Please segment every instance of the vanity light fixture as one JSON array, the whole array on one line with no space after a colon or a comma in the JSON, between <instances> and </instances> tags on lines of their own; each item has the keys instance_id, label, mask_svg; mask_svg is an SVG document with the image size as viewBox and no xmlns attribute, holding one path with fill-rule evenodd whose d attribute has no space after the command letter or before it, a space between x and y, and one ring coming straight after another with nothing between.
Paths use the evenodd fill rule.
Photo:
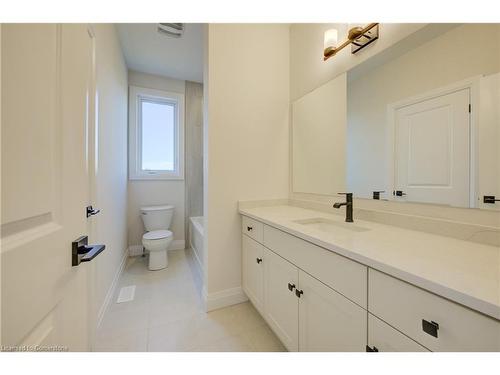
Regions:
<instances>
[{"instance_id":1,"label":"vanity light fixture","mask_svg":"<svg viewBox=\"0 0 500 375\"><path fill-rule=\"evenodd\" d=\"M338 33L337 29L333 29L327 30L324 34L324 61L333 56L345 47L351 44L351 53L354 54L374 41L378 39L379 31L378 23L371 23L364 27L356 26L349 29L348 33L347 40L338 46L337 47L338 37Z\"/></svg>"}]
</instances>

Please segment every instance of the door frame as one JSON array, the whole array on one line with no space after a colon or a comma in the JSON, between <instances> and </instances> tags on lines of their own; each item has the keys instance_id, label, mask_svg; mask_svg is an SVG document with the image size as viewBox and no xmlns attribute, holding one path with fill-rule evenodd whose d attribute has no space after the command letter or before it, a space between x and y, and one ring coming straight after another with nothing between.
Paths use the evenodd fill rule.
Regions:
<instances>
[{"instance_id":1,"label":"door frame","mask_svg":"<svg viewBox=\"0 0 500 375\"><path fill-rule=\"evenodd\" d=\"M89 188L88 191L88 200L87 204L95 207L97 203L97 177L99 156L98 151L99 144L98 137L98 99L97 76L96 35L92 24L86 24L87 31L91 40L91 67L90 78L87 95L86 147L87 171ZM95 283L96 277L95 263L90 261L87 265L87 304L88 336L89 340L88 345L88 350L92 352L99 320L99 313L96 301L96 293L97 287ZM91 242L95 242L97 234L95 221L98 217L91 217L87 219L87 233Z\"/></svg>"},{"instance_id":2,"label":"door frame","mask_svg":"<svg viewBox=\"0 0 500 375\"><path fill-rule=\"evenodd\" d=\"M398 110L407 106L466 89L469 89L469 100L472 108L469 116L469 208L474 208L478 207L478 163L478 158L477 154L478 146L478 136L479 110L475 110L479 107L480 99L479 95L480 91L480 80L485 75L477 75L472 77L413 96L387 105L387 111L386 140L387 144L386 151L386 178L385 189L389 201L399 201L392 195L392 191L395 190L395 176L396 162L394 158L395 154L395 136L396 116ZM421 205L427 203L417 202Z\"/></svg>"}]
</instances>

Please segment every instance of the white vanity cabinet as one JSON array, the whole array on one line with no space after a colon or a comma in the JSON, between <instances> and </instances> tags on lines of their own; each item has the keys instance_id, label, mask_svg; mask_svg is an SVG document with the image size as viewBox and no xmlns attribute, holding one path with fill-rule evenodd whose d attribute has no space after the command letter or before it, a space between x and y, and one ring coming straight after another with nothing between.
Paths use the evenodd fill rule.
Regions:
<instances>
[{"instance_id":1,"label":"white vanity cabinet","mask_svg":"<svg viewBox=\"0 0 500 375\"><path fill-rule=\"evenodd\" d=\"M345 351L354 352L365 351L367 326L367 311L316 279L299 269L299 278L298 291L300 295L299 302L299 351L333 351L338 352Z\"/></svg>"},{"instance_id":2,"label":"white vanity cabinet","mask_svg":"<svg viewBox=\"0 0 500 375\"><path fill-rule=\"evenodd\" d=\"M243 269L243 288L248 297L289 351L365 351L367 326L367 310L332 288L331 284L336 285L354 300L358 299L366 305L366 285L367 271L365 267L287 234L283 233L285 242L279 239L281 234L264 225L263 245L254 240L255 233L261 233L259 225L245 217L242 224ZM313 277L316 263L319 276L325 275L325 281ZM297 255L300 251L309 253L309 257L306 261ZM266 244L265 233L269 235L269 240ZM256 232L248 227L259 228ZM343 275L345 279L340 279L338 275ZM287 255L287 249L293 252ZM313 276L303 270L307 269Z\"/></svg>"},{"instance_id":3,"label":"white vanity cabinet","mask_svg":"<svg viewBox=\"0 0 500 375\"><path fill-rule=\"evenodd\" d=\"M432 351L500 351L500 323L496 320L429 292L376 270L369 268L369 311L422 345Z\"/></svg>"},{"instance_id":4,"label":"white vanity cabinet","mask_svg":"<svg viewBox=\"0 0 500 375\"><path fill-rule=\"evenodd\" d=\"M298 299L296 296L295 291L298 284L298 271L297 267L268 249L264 249L264 317L270 326L285 346L290 351L298 351Z\"/></svg>"},{"instance_id":5,"label":"white vanity cabinet","mask_svg":"<svg viewBox=\"0 0 500 375\"><path fill-rule=\"evenodd\" d=\"M427 349L395 329L373 315L368 313L368 338L367 351L380 352L427 352Z\"/></svg>"},{"instance_id":6,"label":"white vanity cabinet","mask_svg":"<svg viewBox=\"0 0 500 375\"><path fill-rule=\"evenodd\" d=\"M446 294L439 295L380 271L367 257L364 264L317 245L310 241L300 238L302 234L292 235L279 226L267 225L257 219L243 216L242 224L243 242L243 287L249 298L287 348L291 351L401 351L407 352L430 351L500 351L500 321L494 318L446 298ZM257 258L263 259L258 264Z\"/></svg>"},{"instance_id":7,"label":"white vanity cabinet","mask_svg":"<svg viewBox=\"0 0 500 375\"><path fill-rule=\"evenodd\" d=\"M264 248L260 243L245 235L243 235L242 242L242 261L243 287L244 291L258 311L263 314L264 299L263 286L263 271L264 273L263 256Z\"/></svg>"}]
</instances>

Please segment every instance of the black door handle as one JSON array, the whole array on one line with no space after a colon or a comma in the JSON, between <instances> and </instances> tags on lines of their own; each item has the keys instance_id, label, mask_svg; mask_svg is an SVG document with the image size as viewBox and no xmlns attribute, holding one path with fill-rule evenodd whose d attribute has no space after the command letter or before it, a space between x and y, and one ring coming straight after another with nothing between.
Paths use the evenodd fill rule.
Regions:
<instances>
[{"instance_id":1,"label":"black door handle","mask_svg":"<svg viewBox=\"0 0 500 375\"><path fill-rule=\"evenodd\" d=\"M289 283L288 282L288 287L289 291L293 291L295 288L295 284Z\"/></svg>"},{"instance_id":2,"label":"black door handle","mask_svg":"<svg viewBox=\"0 0 500 375\"><path fill-rule=\"evenodd\" d=\"M95 258L98 255L105 249L105 245L88 245L88 236L82 236L72 242L72 266L78 266L82 262L88 262Z\"/></svg>"},{"instance_id":3,"label":"black door handle","mask_svg":"<svg viewBox=\"0 0 500 375\"><path fill-rule=\"evenodd\" d=\"M433 321L430 321L430 322L424 319L422 319L422 327L423 331L432 336L436 338L438 338L438 336L439 324Z\"/></svg>"},{"instance_id":4,"label":"black door handle","mask_svg":"<svg viewBox=\"0 0 500 375\"><path fill-rule=\"evenodd\" d=\"M262 258L256 258L256 261L259 265L262 261Z\"/></svg>"},{"instance_id":5,"label":"black door handle","mask_svg":"<svg viewBox=\"0 0 500 375\"><path fill-rule=\"evenodd\" d=\"M494 196L483 196L483 203L488 204L495 204L495 202L499 202L500 200L500 199L496 199L496 197Z\"/></svg>"},{"instance_id":6,"label":"black door handle","mask_svg":"<svg viewBox=\"0 0 500 375\"><path fill-rule=\"evenodd\" d=\"M93 216L99 213L100 211L100 209L95 209L91 206L87 206L86 209L86 217L89 218L87 217Z\"/></svg>"},{"instance_id":7,"label":"black door handle","mask_svg":"<svg viewBox=\"0 0 500 375\"><path fill-rule=\"evenodd\" d=\"M385 193L385 191L373 191L373 199L376 200L380 200L380 195L381 193Z\"/></svg>"}]
</instances>

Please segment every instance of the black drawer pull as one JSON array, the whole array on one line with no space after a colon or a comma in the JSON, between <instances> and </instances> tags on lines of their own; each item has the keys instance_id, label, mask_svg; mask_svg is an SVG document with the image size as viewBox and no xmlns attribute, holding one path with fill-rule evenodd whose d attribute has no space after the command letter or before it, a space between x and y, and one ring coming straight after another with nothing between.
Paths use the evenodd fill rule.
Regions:
<instances>
[{"instance_id":1,"label":"black drawer pull","mask_svg":"<svg viewBox=\"0 0 500 375\"><path fill-rule=\"evenodd\" d=\"M256 261L259 265L262 261L262 258L256 258Z\"/></svg>"},{"instance_id":2,"label":"black drawer pull","mask_svg":"<svg viewBox=\"0 0 500 375\"><path fill-rule=\"evenodd\" d=\"M253 227L249 226L247 226L247 231L249 231L249 232L253 230Z\"/></svg>"},{"instance_id":3,"label":"black drawer pull","mask_svg":"<svg viewBox=\"0 0 500 375\"><path fill-rule=\"evenodd\" d=\"M296 289L295 292L296 296L299 298L301 298L301 296L303 293L303 291L301 290Z\"/></svg>"},{"instance_id":4,"label":"black drawer pull","mask_svg":"<svg viewBox=\"0 0 500 375\"><path fill-rule=\"evenodd\" d=\"M366 345L366 352L379 352L379 351L374 345L373 348L370 348L370 346Z\"/></svg>"},{"instance_id":5,"label":"black drawer pull","mask_svg":"<svg viewBox=\"0 0 500 375\"><path fill-rule=\"evenodd\" d=\"M422 319L422 327L423 331L432 336L436 338L438 338L438 336L439 324L433 321L430 321L430 322L424 319Z\"/></svg>"},{"instance_id":6,"label":"black drawer pull","mask_svg":"<svg viewBox=\"0 0 500 375\"><path fill-rule=\"evenodd\" d=\"M295 288L295 284L289 283L288 282L288 287L289 291L293 291Z\"/></svg>"}]
</instances>

